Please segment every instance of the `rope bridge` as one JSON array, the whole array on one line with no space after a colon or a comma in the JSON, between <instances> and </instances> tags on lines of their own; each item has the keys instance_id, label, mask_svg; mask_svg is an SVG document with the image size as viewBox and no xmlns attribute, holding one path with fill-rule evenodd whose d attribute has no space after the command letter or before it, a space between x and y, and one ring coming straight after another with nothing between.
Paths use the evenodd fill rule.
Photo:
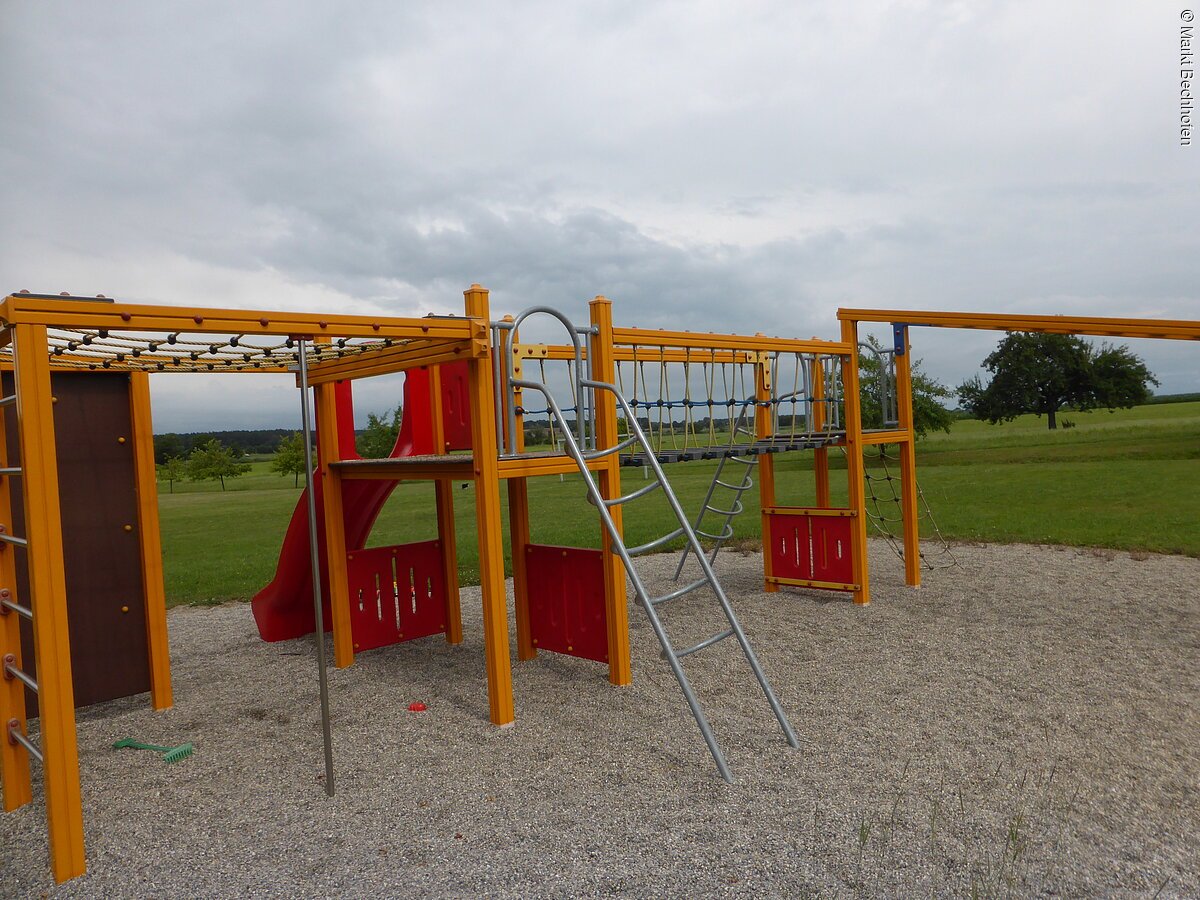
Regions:
<instances>
[{"instance_id":1,"label":"rope bridge","mask_svg":"<svg viewBox=\"0 0 1200 900\"><path fill-rule=\"evenodd\" d=\"M727 349L630 345L619 349L615 365L616 385L634 411L658 462L674 462L824 446L837 438L842 417L840 357L806 352L756 352ZM561 409L568 414L580 416L575 360L552 356L527 360L538 364L538 377L543 384L556 382L563 373L548 367L563 364L571 401ZM554 445L559 437L548 409L522 405L518 410L527 423L545 420ZM645 465L641 453L630 453L621 458L626 465ZM618 422L622 441L630 436L627 421ZM759 415L769 416L769 424L760 431L769 437L760 438ZM582 416L590 429L590 417L585 398Z\"/></svg>"}]
</instances>

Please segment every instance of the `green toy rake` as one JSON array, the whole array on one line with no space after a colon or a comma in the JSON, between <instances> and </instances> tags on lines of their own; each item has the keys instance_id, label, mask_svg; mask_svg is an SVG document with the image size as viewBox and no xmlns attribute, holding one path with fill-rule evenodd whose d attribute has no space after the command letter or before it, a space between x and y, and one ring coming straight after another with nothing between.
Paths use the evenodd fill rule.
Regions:
<instances>
[{"instance_id":1,"label":"green toy rake","mask_svg":"<svg viewBox=\"0 0 1200 900\"><path fill-rule=\"evenodd\" d=\"M156 751L161 754L163 761L173 763L183 759L191 755L193 751L193 746L191 742L172 747L162 746L139 742L131 738L125 738L113 743L113 749L130 748Z\"/></svg>"}]
</instances>

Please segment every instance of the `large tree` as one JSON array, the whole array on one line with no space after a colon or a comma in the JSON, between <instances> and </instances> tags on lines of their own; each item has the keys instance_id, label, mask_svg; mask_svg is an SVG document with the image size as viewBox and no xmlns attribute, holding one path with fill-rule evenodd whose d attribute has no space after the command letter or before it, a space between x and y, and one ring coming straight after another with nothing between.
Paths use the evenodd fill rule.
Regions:
<instances>
[{"instance_id":1,"label":"large tree","mask_svg":"<svg viewBox=\"0 0 1200 900\"><path fill-rule=\"evenodd\" d=\"M924 372L920 360L912 360L911 365L913 416L914 431L921 438L931 431L943 431L948 433L954 420L953 414L942 405L942 401L955 395L952 391ZM861 416L864 428L875 429L885 427L883 411L885 387L891 382L882 354L885 346L873 335L866 335L864 343L871 348L868 352L860 348L859 361L860 366Z\"/></svg>"},{"instance_id":2,"label":"large tree","mask_svg":"<svg viewBox=\"0 0 1200 900\"><path fill-rule=\"evenodd\" d=\"M1125 348L1104 344L1098 348L1076 336L1038 333L1012 333L1005 337L982 364L992 376L986 384L976 375L959 386L958 393L963 406L971 415L994 424L1028 413L1047 416L1049 430L1057 429L1057 412L1064 407L1080 410L1128 408L1146 401L1150 396L1149 386L1160 384L1141 359Z\"/></svg>"}]
</instances>

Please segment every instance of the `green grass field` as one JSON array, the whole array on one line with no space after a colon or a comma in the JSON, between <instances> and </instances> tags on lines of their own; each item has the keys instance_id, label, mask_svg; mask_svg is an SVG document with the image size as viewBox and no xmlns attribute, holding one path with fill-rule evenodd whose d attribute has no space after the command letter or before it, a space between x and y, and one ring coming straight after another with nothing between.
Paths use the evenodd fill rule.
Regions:
<instances>
[{"instance_id":1,"label":"green grass field","mask_svg":"<svg viewBox=\"0 0 1200 900\"><path fill-rule=\"evenodd\" d=\"M1200 402L1147 405L1130 410L1066 415L1077 427L1049 432L1043 420L1028 416L998 427L971 420L956 422L952 434L932 436L918 444L918 479L937 523L948 538L994 542L1054 543L1200 555ZM225 493L214 483L159 485L168 599L171 604L217 602L251 596L272 578L282 537L300 493L291 478L270 474L269 463L258 461L250 474L230 482ZM599 526L594 510L585 502L580 476L550 477L530 481L530 505L534 541L575 546L598 546ZM436 531L432 484L400 484L380 516L370 544L383 545L432 538ZM797 505L813 502L812 454L796 453L776 457L778 502ZM671 530L663 502L648 499L626 508L627 540L634 545ZM465 582L477 581L473 491L466 489L455 492L460 558ZM716 463L698 462L668 466L668 475L689 512L699 508ZM758 538L757 491L745 494L747 513L734 522L739 537ZM845 478L834 472L834 503L845 496ZM627 488L642 479L642 469L623 470Z\"/></svg>"}]
</instances>

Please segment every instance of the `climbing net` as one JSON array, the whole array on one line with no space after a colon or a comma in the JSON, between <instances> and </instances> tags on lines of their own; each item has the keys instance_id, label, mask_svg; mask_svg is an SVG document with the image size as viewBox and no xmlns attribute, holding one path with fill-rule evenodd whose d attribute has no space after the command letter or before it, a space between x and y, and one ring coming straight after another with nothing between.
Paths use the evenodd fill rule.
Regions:
<instances>
[{"instance_id":1,"label":"climbing net","mask_svg":"<svg viewBox=\"0 0 1200 900\"><path fill-rule=\"evenodd\" d=\"M759 416L769 416L769 425L764 430L776 444L794 443L840 427L840 367L838 358L798 352L754 353L732 350L630 346L629 358L616 361L616 380L655 451L689 451L752 445L759 441ZM760 399L757 388L758 367L763 369L770 387ZM818 392L817 383L825 384L824 390ZM628 436L628 422L623 429Z\"/></svg>"},{"instance_id":2,"label":"climbing net","mask_svg":"<svg viewBox=\"0 0 1200 900\"><path fill-rule=\"evenodd\" d=\"M875 531L886 540L893 551L902 561L904 557L903 537L902 499L900 493L900 474L894 470L899 460L888 453L886 445L878 445L877 468L867 465L864 469L864 480L867 494L866 513ZM934 550L929 550L930 542L922 540L920 554L922 567L929 570L952 568L960 565L950 544L942 534L918 482L917 487L919 532L932 533Z\"/></svg>"},{"instance_id":3,"label":"climbing net","mask_svg":"<svg viewBox=\"0 0 1200 900\"><path fill-rule=\"evenodd\" d=\"M56 368L87 370L209 372L222 371L285 371L299 365L298 344L292 337L278 338L260 336L171 333L116 332L105 329L77 329L53 328L47 333L52 362ZM329 343L307 343L306 356L311 363L382 349L405 341L388 338L378 339L338 338ZM11 355L11 347L3 352Z\"/></svg>"}]
</instances>

